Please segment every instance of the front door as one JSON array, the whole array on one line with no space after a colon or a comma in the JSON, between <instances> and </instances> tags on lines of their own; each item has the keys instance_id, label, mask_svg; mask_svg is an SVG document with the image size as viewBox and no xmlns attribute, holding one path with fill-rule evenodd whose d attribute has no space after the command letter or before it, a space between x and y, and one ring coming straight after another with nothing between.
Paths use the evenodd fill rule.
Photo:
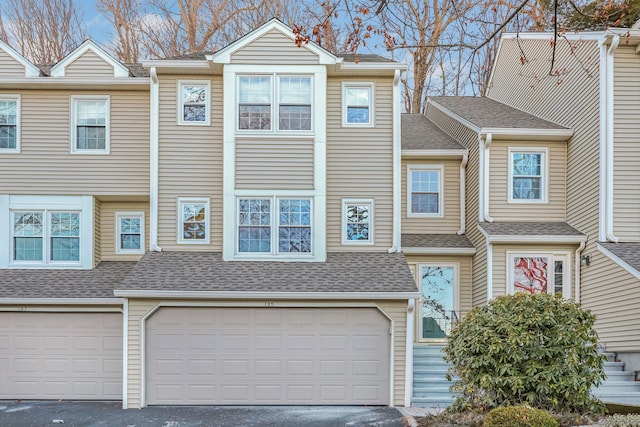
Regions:
<instances>
[{"instance_id":1,"label":"front door","mask_svg":"<svg viewBox=\"0 0 640 427\"><path fill-rule=\"evenodd\" d=\"M431 340L444 339L450 332L455 315L457 287L456 268L452 265L421 264L418 269L421 297L419 322L420 340Z\"/></svg>"}]
</instances>

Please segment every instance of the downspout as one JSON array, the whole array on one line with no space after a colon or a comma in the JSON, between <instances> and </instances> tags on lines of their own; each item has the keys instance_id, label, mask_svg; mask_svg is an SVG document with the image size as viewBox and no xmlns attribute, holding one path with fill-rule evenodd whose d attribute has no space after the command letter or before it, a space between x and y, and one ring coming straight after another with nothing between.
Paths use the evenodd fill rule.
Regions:
<instances>
[{"instance_id":1,"label":"downspout","mask_svg":"<svg viewBox=\"0 0 640 427\"><path fill-rule=\"evenodd\" d=\"M150 72L151 81L150 90L150 251L162 252L162 248L158 246L158 220L159 168L159 135L158 131L159 123L159 82L156 67L151 67Z\"/></svg>"},{"instance_id":2,"label":"downspout","mask_svg":"<svg viewBox=\"0 0 640 427\"><path fill-rule=\"evenodd\" d=\"M484 143L482 135L478 132L478 187L479 185L478 194L478 222L484 222L484 195L485 191L484 186L484 170L485 156Z\"/></svg>"},{"instance_id":3,"label":"downspout","mask_svg":"<svg viewBox=\"0 0 640 427\"><path fill-rule=\"evenodd\" d=\"M401 252L401 132L400 95L400 84L401 71L397 68L394 74L392 98L393 118L392 138L393 152L392 158L393 164L393 215L392 238L392 247L388 249L388 253Z\"/></svg>"},{"instance_id":4,"label":"downspout","mask_svg":"<svg viewBox=\"0 0 640 427\"><path fill-rule=\"evenodd\" d=\"M123 360L122 364L123 372L123 384L122 407L123 409L127 409L128 405L128 345L129 341L128 336L129 311L128 304L129 301L128 298L123 301L123 317L122 321L123 325L123 355L122 353Z\"/></svg>"},{"instance_id":5,"label":"downspout","mask_svg":"<svg viewBox=\"0 0 640 427\"><path fill-rule=\"evenodd\" d=\"M410 407L413 387L413 347L414 327L415 321L414 316L415 300L411 299L408 301L406 323L406 342L405 385L404 407Z\"/></svg>"},{"instance_id":6,"label":"downspout","mask_svg":"<svg viewBox=\"0 0 640 427\"><path fill-rule=\"evenodd\" d=\"M493 296L493 288L492 290L493 284L492 285L493 267L492 269L493 260L492 243L487 240L486 247L487 253L486 257L487 267L487 302L490 302Z\"/></svg>"},{"instance_id":7,"label":"downspout","mask_svg":"<svg viewBox=\"0 0 640 427\"><path fill-rule=\"evenodd\" d=\"M466 218L465 213L466 207L465 200L466 202L465 192L466 190L465 186L466 172L466 168L468 161L468 154L464 154L460 166L460 228L457 232L458 235L463 235L466 230Z\"/></svg>"},{"instance_id":8,"label":"downspout","mask_svg":"<svg viewBox=\"0 0 640 427\"><path fill-rule=\"evenodd\" d=\"M584 241L580 243L580 246L576 249L575 256L575 274L574 295L574 299L576 303L580 303L580 292L581 270L581 253L586 245L586 241Z\"/></svg>"},{"instance_id":9,"label":"downspout","mask_svg":"<svg viewBox=\"0 0 640 427\"><path fill-rule=\"evenodd\" d=\"M490 181L490 148L492 141L492 133L486 133L484 140L484 163L483 184L484 190L483 195L484 199L483 208L483 220L490 223L494 221L490 214L489 210L490 202L490 193L489 189Z\"/></svg>"},{"instance_id":10,"label":"downspout","mask_svg":"<svg viewBox=\"0 0 640 427\"><path fill-rule=\"evenodd\" d=\"M606 211L605 220L606 240L617 244L618 239L614 234L614 131L614 84L613 80L614 66L614 53L619 44L620 38L618 35L614 35L606 56L606 137L605 141L606 151L606 165L605 178L606 184L605 197Z\"/></svg>"}]
</instances>

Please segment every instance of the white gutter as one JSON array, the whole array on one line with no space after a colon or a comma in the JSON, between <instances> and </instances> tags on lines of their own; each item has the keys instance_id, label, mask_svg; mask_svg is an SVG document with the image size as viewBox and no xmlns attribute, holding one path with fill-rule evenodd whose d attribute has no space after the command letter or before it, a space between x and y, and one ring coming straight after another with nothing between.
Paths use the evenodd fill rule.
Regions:
<instances>
[{"instance_id":1,"label":"white gutter","mask_svg":"<svg viewBox=\"0 0 640 427\"><path fill-rule=\"evenodd\" d=\"M121 298L0 298L0 306L5 304L10 305L65 305L69 306L82 305L90 305L94 306L99 305L104 305L121 306L125 300ZM20 307L21 311L29 311L29 307ZM72 311L76 311L75 307Z\"/></svg>"},{"instance_id":2,"label":"white gutter","mask_svg":"<svg viewBox=\"0 0 640 427\"><path fill-rule=\"evenodd\" d=\"M413 345L414 327L415 321L414 317L415 313L415 300L412 299L408 301L406 321L406 346L405 353L406 351L405 361L406 359L405 368L405 384L404 407L411 407L411 401L413 385Z\"/></svg>"},{"instance_id":3,"label":"white gutter","mask_svg":"<svg viewBox=\"0 0 640 427\"><path fill-rule=\"evenodd\" d=\"M393 122L392 135L393 153L392 157L393 165L393 215L392 238L392 247L388 249L388 253L401 252L401 150L401 139L400 86L401 69L396 69L394 75L392 98L392 106Z\"/></svg>"},{"instance_id":4,"label":"white gutter","mask_svg":"<svg viewBox=\"0 0 640 427\"><path fill-rule=\"evenodd\" d=\"M464 156L468 154L468 149L435 149L413 150L403 150L401 151L402 157L437 158L451 158L460 157Z\"/></svg>"},{"instance_id":5,"label":"white gutter","mask_svg":"<svg viewBox=\"0 0 640 427\"><path fill-rule=\"evenodd\" d=\"M486 247L487 253L486 257L487 267L487 302L491 301L493 297L493 288L492 290L493 284L493 259L492 244L488 239L486 242Z\"/></svg>"},{"instance_id":6,"label":"white gutter","mask_svg":"<svg viewBox=\"0 0 640 427\"><path fill-rule=\"evenodd\" d=\"M574 259L575 267L575 274L574 295L574 299L576 303L580 303L580 291L581 269L581 253L586 246L586 242L581 242L579 247L575 250L575 261Z\"/></svg>"},{"instance_id":7,"label":"white gutter","mask_svg":"<svg viewBox=\"0 0 640 427\"><path fill-rule=\"evenodd\" d=\"M419 254L442 255L473 255L477 252L475 247L468 248L464 247L463 248L431 247L408 247L404 246L403 249L403 253L408 254Z\"/></svg>"},{"instance_id":8,"label":"white gutter","mask_svg":"<svg viewBox=\"0 0 640 427\"><path fill-rule=\"evenodd\" d=\"M478 133L478 183L479 187L478 192L478 222L484 222L484 194L485 190L484 185L484 168L485 156L484 143L482 137L480 133Z\"/></svg>"},{"instance_id":9,"label":"white gutter","mask_svg":"<svg viewBox=\"0 0 640 427\"><path fill-rule=\"evenodd\" d=\"M150 70L151 81L150 94L150 216L150 250L159 252L163 249L158 246L158 223L159 171L159 82L155 65Z\"/></svg>"},{"instance_id":10,"label":"white gutter","mask_svg":"<svg viewBox=\"0 0 640 427\"><path fill-rule=\"evenodd\" d=\"M114 295L127 298L134 297L162 298L177 299L181 298L188 299L199 299L203 298L220 299L239 299L243 300L252 299L277 300L288 300L292 299L307 300L403 300L420 298L420 294L418 291L412 292L257 292L231 291L183 291L161 290L114 290Z\"/></svg>"},{"instance_id":11,"label":"white gutter","mask_svg":"<svg viewBox=\"0 0 640 427\"><path fill-rule=\"evenodd\" d=\"M460 177L459 175L460 183L460 228L457 232L458 235L464 235L466 228L466 219L465 215L466 205L465 201L466 199L465 195L466 189L465 183L466 175L466 167L468 163L468 154L464 154L460 166Z\"/></svg>"},{"instance_id":12,"label":"white gutter","mask_svg":"<svg viewBox=\"0 0 640 427\"><path fill-rule=\"evenodd\" d=\"M56 88L91 89L114 89L137 90L147 90L151 79L144 77L92 78L93 79L82 78L58 77L3 78L0 87L5 88L51 89Z\"/></svg>"},{"instance_id":13,"label":"white gutter","mask_svg":"<svg viewBox=\"0 0 640 427\"><path fill-rule=\"evenodd\" d=\"M607 51L606 58L606 87L605 91L606 101L606 132L605 136L606 160L605 180L606 184L605 195L605 204L606 208L605 223L606 240L614 243L618 243L618 239L614 234L614 130L614 84L613 79L614 75L614 53L619 44L620 38L618 35L614 35L610 46Z\"/></svg>"},{"instance_id":14,"label":"white gutter","mask_svg":"<svg viewBox=\"0 0 640 427\"><path fill-rule=\"evenodd\" d=\"M490 147L492 142L493 134L491 133L487 133L484 138L484 144L482 148L484 152L483 173L483 196L484 200L483 205L483 210L482 221L490 222L490 223L494 221L489 212L490 198L490 193L489 189L490 181Z\"/></svg>"}]
</instances>

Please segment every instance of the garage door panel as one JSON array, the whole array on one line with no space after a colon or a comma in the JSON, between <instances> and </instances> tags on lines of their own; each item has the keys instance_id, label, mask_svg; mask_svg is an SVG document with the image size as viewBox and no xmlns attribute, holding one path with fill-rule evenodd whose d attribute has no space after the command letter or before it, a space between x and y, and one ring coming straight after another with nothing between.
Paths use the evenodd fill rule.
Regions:
<instances>
[{"instance_id":1,"label":"garage door panel","mask_svg":"<svg viewBox=\"0 0 640 427\"><path fill-rule=\"evenodd\" d=\"M6 338L0 346L0 371L5 379L0 387L0 399L91 399L110 400L122 398L122 315L118 313L61 313L5 312L0 315L0 335Z\"/></svg>"},{"instance_id":2,"label":"garage door panel","mask_svg":"<svg viewBox=\"0 0 640 427\"><path fill-rule=\"evenodd\" d=\"M162 308L147 320L146 328L147 342L146 358L147 404L389 404L389 370L390 348L389 321L375 309L322 309L184 308ZM181 346L171 346L171 353L166 352L167 335L175 343L180 341ZM218 325L207 330L207 338L202 334L201 325ZM165 322L167 318L180 319L181 327L175 322ZM170 324L172 333L167 334L165 326ZM369 320L360 321L360 315ZM372 340L365 344L359 340Z\"/></svg>"}]
</instances>

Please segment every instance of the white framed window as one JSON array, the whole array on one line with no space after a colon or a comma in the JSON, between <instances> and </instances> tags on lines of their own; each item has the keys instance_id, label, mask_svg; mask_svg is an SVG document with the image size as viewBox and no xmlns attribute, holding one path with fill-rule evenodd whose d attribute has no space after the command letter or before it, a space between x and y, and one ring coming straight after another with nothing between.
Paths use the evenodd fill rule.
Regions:
<instances>
[{"instance_id":1,"label":"white framed window","mask_svg":"<svg viewBox=\"0 0 640 427\"><path fill-rule=\"evenodd\" d=\"M238 197L237 202L237 253L244 254L287 255L298 254L312 254L312 198L278 197Z\"/></svg>"},{"instance_id":2,"label":"white framed window","mask_svg":"<svg viewBox=\"0 0 640 427\"><path fill-rule=\"evenodd\" d=\"M144 212L116 212L116 254L144 254L145 250L145 233Z\"/></svg>"},{"instance_id":3,"label":"white framed window","mask_svg":"<svg viewBox=\"0 0 640 427\"><path fill-rule=\"evenodd\" d=\"M342 244L347 245L353 245L374 244L374 203L373 199L342 199Z\"/></svg>"},{"instance_id":4,"label":"white framed window","mask_svg":"<svg viewBox=\"0 0 640 427\"><path fill-rule=\"evenodd\" d=\"M443 183L442 181L443 169L442 165L408 165L407 170L407 217L443 217L443 201L444 197L443 192Z\"/></svg>"},{"instance_id":5,"label":"white framed window","mask_svg":"<svg viewBox=\"0 0 640 427\"><path fill-rule=\"evenodd\" d=\"M508 277L507 289L508 293L523 292L534 294L541 293L560 294L566 298L570 297L570 252L531 252L523 253L507 252L507 265Z\"/></svg>"},{"instance_id":6,"label":"white framed window","mask_svg":"<svg viewBox=\"0 0 640 427\"><path fill-rule=\"evenodd\" d=\"M444 339L450 332L454 322L459 303L459 265L455 263L425 263L417 265L418 277L418 285L421 292L419 311L419 322L420 340Z\"/></svg>"},{"instance_id":7,"label":"white framed window","mask_svg":"<svg viewBox=\"0 0 640 427\"><path fill-rule=\"evenodd\" d=\"M178 124L185 125L210 125L210 120L211 88L210 81L179 81L178 86L179 102L178 113Z\"/></svg>"},{"instance_id":8,"label":"white framed window","mask_svg":"<svg viewBox=\"0 0 640 427\"><path fill-rule=\"evenodd\" d=\"M0 96L0 153L20 153L20 95L8 95L4 94Z\"/></svg>"},{"instance_id":9,"label":"white framed window","mask_svg":"<svg viewBox=\"0 0 640 427\"><path fill-rule=\"evenodd\" d=\"M508 201L514 203L547 203L548 152L548 149L544 148L509 148L509 166Z\"/></svg>"},{"instance_id":10,"label":"white framed window","mask_svg":"<svg viewBox=\"0 0 640 427\"><path fill-rule=\"evenodd\" d=\"M100 153L104 154L109 153L110 115L110 97L107 95L73 95L71 99L71 151L74 153L82 153L93 154Z\"/></svg>"},{"instance_id":11,"label":"white framed window","mask_svg":"<svg viewBox=\"0 0 640 427\"><path fill-rule=\"evenodd\" d=\"M238 131L253 131L310 132L312 128L312 103L313 81L312 76L306 75L269 74L267 75L238 75Z\"/></svg>"},{"instance_id":12,"label":"white framed window","mask_svg":"<svg viewBox=\"0 0 640 427\"><path fill-rule=\"evenodd\" d=\"M374 126L374 89L375 87L373 82L343 82L342 89L342 124L346 127L370 127Z\"/></svg>"},{"instance_id":13,"label":"white framed window","mask_svg":"<svg viewBox=\"0 0 640 427\"><path fill-rule=\"evenodd\" d=\"M183 244L210 244L210 232L209 228L210 216L210 203L209 198L178 198L178 243Z\"/></svg>"},{"instance_id":14,"label":"white framed window","mask_svg":"<svg viewBox=\"0 0 640 427\"><path fill-rule=\"evenodd\" d=\"M80 220L81 212L49 210L16 210L11 212L12 223L11 254L12 264L80 264L81 229Z\"/></svg>"}]
</instances>

